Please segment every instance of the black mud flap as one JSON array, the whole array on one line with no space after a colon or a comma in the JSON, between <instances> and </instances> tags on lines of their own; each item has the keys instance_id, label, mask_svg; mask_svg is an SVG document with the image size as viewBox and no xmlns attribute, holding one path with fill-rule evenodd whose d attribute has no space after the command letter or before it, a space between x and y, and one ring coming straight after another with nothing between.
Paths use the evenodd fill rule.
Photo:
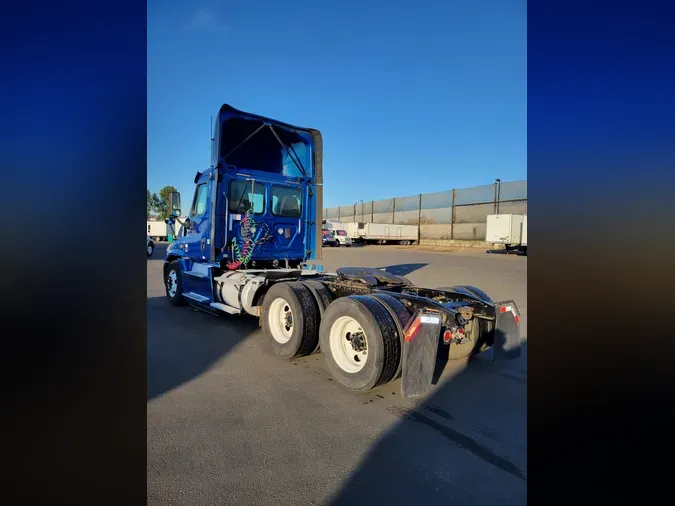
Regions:
<instances>
[{"instance_id":1,"label":"black mud flap","mask_svg":"<svg viewBox=\"0 0 675 506\"><path fill-rule=\"evenodd\" d=\"M495 304L497 312L496 321L494 346L475 356L479 359L494 362L504 360L511 360L519 358L522 353L520 338L520 313L516 304L514 301L502 301Z\"/></svg>"},{"instance_id":2,"label":"black mud flap","mask_svg":"<svg viewBox=\"0 0 675 506\"><path fill-rule=\"evenodd\" d=\"M430 389L435 368L442 321L440 316L436 313L431 313L419 311L410 321L404 330L402 357L401 392L402 397L411 397L423 395Z\"/></svg>"}]
</instances>

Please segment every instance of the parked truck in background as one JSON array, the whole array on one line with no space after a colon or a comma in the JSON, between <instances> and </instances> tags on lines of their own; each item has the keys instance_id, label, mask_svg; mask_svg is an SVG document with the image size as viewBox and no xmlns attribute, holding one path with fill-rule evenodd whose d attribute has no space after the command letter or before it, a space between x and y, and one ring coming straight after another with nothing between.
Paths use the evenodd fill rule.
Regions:
<instances>
[{"instance_id":1,"label":"parked truck in background","mask_svg":"<svg viewBox=\"0 0 675 506\"><path fill-rule=\"evenodd\" d=\"M346 247L350 247L352 246L352 242L351 238L347 234L346 230L342 229L337 229L333 232L335 232L335 236L338 242L338 245L341 245Z\"/></svg>"},{"instance_id":2,"label":"parked truck in background","mask_svg":"<svg viewBox=\"0 0 675 506\"><path fill-rule=\"evenodd\" d=\"M155 241L155 242L166 241L168 240L169 234L170 229L168 224L164 221L147 221L147 235Z\"/></svg>"},{"instance_id":3,"label":"parked truck in background","mask_svg":"<svg viewBox=\"0 0 675 506\"><path fill-rule=\"evenodd\" d=\"M354 244L360 242L360 236L359 231L361 230L359 227L360 223L362 226L362 223L356 222L344 222L343 225L344 228L347 233L347 236L351 239Z\"/></svg>"},{"instance_id":4,"label":"parked truck in background","mask_svg":"<svg viewBox=\"0 0 675 506\"><path fill-rule=\"evenodd\" d=\"M351 247L352 243L352 240L349 236L346 231L343 223L338 221L324 220L323 225L326 230L329 230L331 235L335 240L331 245L339 247L340 246Z\"/></svg>"},{"instance_id":5,"label":"parked truck in background","mask_svg":"<svg viewBox=\"0 0 675 506\"><path fill-rule=\"evenodd\" d=\"M380 269L345 267L326 274L321 266L310 262L321 259L323 234L322 219L323 158L321 134L318 130L298 127L223 105L217 115L212 166L194 175L195 190L188 218L182 223L185 233L166 249L163 273L167 301L176 306L187 304L211 314L247 314L259 318L273 354L286 359L322 352L329 375L341 386L354 392L365 392L401 377L402 396L420 395L429 389L439 351L448 359L465 358L473 354L491 350L495 358L516 358L520 352L519 329L520 316L515 301L494 302L484 291L469 285L435 288L417 287L407 279ZM179 192L170 195L170 215L181 216L181 200Z\"/></svg>"},{"instance_id":6,"label":"parked truck in background","mask_svg":"<svg viewBox=\"0 0 675 506\"><path fill-rule=\"evenodd\" d=\"M322 246L333 247L338 247L339 243L335 235L335 231L325 228L322 231L323 237Z\"/></svg>"},{"instance_id":7,"label":"parked truck in background","mask_svg":"<svg viewBox=\"0 0 675 506\"><path fill-rule=\"evenodd\" d=\"M345 223L345 229L354 242L370 244L398 244L405 245L416 244L418 240L419 228L415 225L408 225L388 224L357 222Z\"/></svg>"},{"instance_id":8,"label":"parked truck in background","mask_svg":"<svg viewBox=\"0 0 675 506\"><path fill-rule=\"evenodd\" d=\"M494 244L500 244L504 245L506 252L516 251L520 251L526 254L527 248L526 242L527 238L526 231L526 219L523 215L509 214L494 214L487 216L486 231L486 242ZM525 232L525 244L523 244L523 232Z\"/></svg>"}]
</instances>

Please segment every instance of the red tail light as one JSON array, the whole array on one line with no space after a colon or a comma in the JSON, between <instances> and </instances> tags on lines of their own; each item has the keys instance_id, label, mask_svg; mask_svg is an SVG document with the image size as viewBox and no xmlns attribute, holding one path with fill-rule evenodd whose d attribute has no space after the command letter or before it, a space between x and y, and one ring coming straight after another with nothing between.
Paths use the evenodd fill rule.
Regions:
<instances>
[{"instance_id":1,"label":"red tail light","mask_svg":"<svg viewBox=\"0 0 675 506\"><path fill-rule=\"evenodd\" d=\"M415 335L419 330L421 325L421 321L419 317L415 319L406 332L405 337L405 342L409 342L413 339Z\"/></svg>"},{"instance_id":2,"label":"red tail light","mask_svg":"<svg viewBox=\"0 0 675 506\"><path fill-rule=\"evenodd\" d=\"M448 344L450 341L452 337L452 332L451 334L450 330L445 330L445 332L443 334L443 339L444 343Z\"/></svg>"}]
</instances>

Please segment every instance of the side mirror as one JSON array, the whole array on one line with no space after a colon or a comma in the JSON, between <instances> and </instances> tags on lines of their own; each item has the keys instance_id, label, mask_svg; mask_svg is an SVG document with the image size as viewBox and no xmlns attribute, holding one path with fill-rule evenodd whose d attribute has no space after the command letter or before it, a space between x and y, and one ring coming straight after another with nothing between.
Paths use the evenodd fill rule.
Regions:
<instances>
[{"instance_id":1,"label":"side mirror","mask_svg":"<svg viewBox=\"0 0 675 506\"><path fill-rule=\"evenodd\" d=\"M181 200L179 192L171 192L169 197L170 211L170 216L175 217L179 217L181 213Z\"/></svg>"}]
</instances>

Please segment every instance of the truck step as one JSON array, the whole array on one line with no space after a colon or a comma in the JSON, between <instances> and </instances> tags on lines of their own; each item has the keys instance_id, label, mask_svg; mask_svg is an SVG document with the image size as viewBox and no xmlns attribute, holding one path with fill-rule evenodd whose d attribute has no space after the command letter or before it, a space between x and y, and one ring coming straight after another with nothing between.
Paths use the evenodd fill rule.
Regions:
<instances>
[{"instance_id":1,"label":"truck step","mask_svg":"<svg viewBox=\"0 0 675 506\"><path fill-rule=\"evenodd\" d=\"M190 270L184 271L184 274L194 277L202 279L209 279L211 271L211 266L207 264L201 263L193 263Z\"/></svg>"},{"instance_id":2,"label":"truck step","mask_svg":"<svg viewBox=\"0 0 675 506\"><path fill-rule=\"evenodd\" d=\"M241 310L237 308L222 303L214 302L213 302L209 304L212 307L228 313L231 314L240 314Z\"/></svg>"},{"instance_id":3,"label":"truck step","mask_svg":"<svg viewBox=\"0 0 675 506\"><path fill-rule=\"evenodd\" d=\"M209 298L193 292L188 292L183 294L184 296L194 300L198 302L206 302L210 300Z\"/></svg>"}]
</instances>

